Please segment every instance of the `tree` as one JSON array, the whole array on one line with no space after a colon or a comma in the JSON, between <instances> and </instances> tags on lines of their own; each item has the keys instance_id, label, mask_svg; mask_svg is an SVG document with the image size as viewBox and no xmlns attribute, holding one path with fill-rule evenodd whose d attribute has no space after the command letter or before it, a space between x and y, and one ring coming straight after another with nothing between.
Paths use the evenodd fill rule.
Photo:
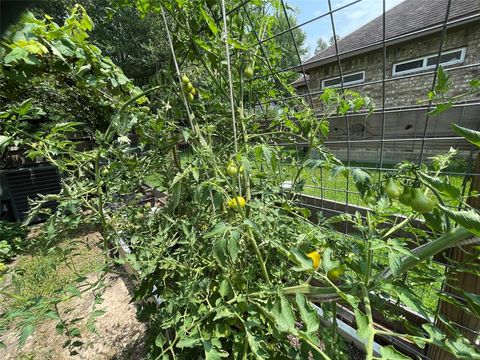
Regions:
<instances>
[{"instance_id":1,"label":"tree","mask_svg":"<svg viewBox=\"0 0 480 360\"><path fill-rule=\"evenodd\" d=\"M339 35L337 34L335 37L332 35L329 40L329 45L331 46L335 44L335 39L336 37L337 44L340 39L341 39Z\"/></svg>"},{"instance_id":2,"label":"tree","mask_svg":"<svg viewBox=\"0 0 480 360\"><path fill-rule=\"evenodd\" d=\"M61 24L69 14L70 9L77 3L81 4L91 16L95 25L89 39L98 46L104 54L110 57L116 65L122 68L127 77L132 78L136 84L141 86L146 85L163 69L167 68L170 57L163 28L157 25L163 22L159 13L151 12L142 17L138 10L132 6L119 7L117 2L113 0L54 0L36 3L36 8L31 10L40 18L48 15Z\"/></svg>"},{"instance_id":3,"label":"tree","mask_svg":"<svg viewBox=\"0 0 480 360\"><path fill-rule=\"evenodd\" d=\"M306 33L300 28L296 28L291 31L288 31L276 38L277 45L282 48L282 56L281 65L282 69L288 68L299 64L298 56L299 55L303 61L304 56L308 54L308 47L306 44ZM273 33L277 34L288 29L297 26L297 21L295 14L288 14L288 22L283 13L278 15L276 24L273 28ZM295 47L297 47L298 51L298 55ZM293 33L293 39L291 38Z\"/></svg>"},{"instance_id":4,"label":"tree","mask_svg":"<svg viewBox=\"0 0 480 360\"><path fill-rule=\"evenodd\" d=\"M321 37L317 39L317 45L314 52L316 54L325 49L329 46L326 41L322 38Z\"/></svg>"}]
</instances>

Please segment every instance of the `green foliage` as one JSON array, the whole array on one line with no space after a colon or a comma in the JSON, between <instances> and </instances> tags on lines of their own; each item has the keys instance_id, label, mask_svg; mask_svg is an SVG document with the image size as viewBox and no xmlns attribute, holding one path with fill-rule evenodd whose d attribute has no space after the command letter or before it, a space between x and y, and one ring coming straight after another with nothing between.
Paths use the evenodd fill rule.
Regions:
<instances>
[{"instance_id":1,"label":"green foliage","mask_svg":"<svg viewBox=\"0 0 480 360\"><path fill-rule=\"evenodd\" d=\"M18 224L0 221L0 262L5 262L3 261L8 260L17 254L21 252L24 247L26 247L26 240L27 232L26 228Z\"/></svg>"},{"instance_id":2,"label":"green foliage","mask_svg":"<svg viewBox=\"0 0 480 360\"><path fill-rule=\"evenodd\" d=\"M134 87L120 69L95 46L88 42L89 32L94 24L81 6L76 6L62 26L56 25L48 15L40 21L30 13L25 13L20 22L9 29L2 43L2 54L0 64L1 121L21 119L25 121L23 129L27 131L46 129L57 123L74 122L83 124L83 132L92 134L96 128L106 128L108 119L115 111L116 103L139 93L139 89ZM2 132L6 131L2 124Z\"/></svg>"},{"instance_id":3,"label":"green foliage","mask_svg":"<svg viewBox=\"0 0 480 360\"><path fill-rule=\"evenodd\" d=\"M434 159L434 169L409 163L398 164L390 175L405 189L415 188L404 205L384 193L386 178L344 166L325 149L324 142L328 135L330 117L374 109L371 100L355 92L328 89L320 96L321 105L316 115L300 98L279 99L293 94L286 74L270 74L282 65L282 43L270 40L264 54L255 43L272 35L283 10L279 2L252 1L227 20L228 36L222 37L221 9L216 1L122 1L122 5L134 5L142 16L153 13L159 16L167 15L174 24L162 23L170 32L175 59L182 59L180 73L173 73L168 84L138 93L112 66L100 88L113 93L117 88L127 91L108 101L113 114L106 127L96 126L94 148L80 153L67 139L80 125L73 121L55 123L48 132L30 138L12 118L28 116L42 103L8 108L8 136L30 147L29 154L47 158L62 170L62 193L43 197L36 203L58 200L59 206L44 226L46 248L59 250L54 239L84 223L97 224L103 240L103 251L108 255L112 246L123 250L125 257L109 260L111 264L128 262L139 278L133 299L140 301L140 317L150 323L149 356L153 358L209 358L303 359L307 358L340 359L346 358L334 326L325 332L309 301L319 302L328 321L334 318L328 302L339 302L355 308L359 335L365 340L366 359L373 359L373 340L380 331L373 324L372 308L378 308L384 316L405 326L405 334L387 334L423 344L432 343L456 355L477 354L472 345L456 334L446 336L431 324L419 330L397 313L405 305L428 317L433 313L404 281L411 275L418 282L433 283L439 275L430 264L434 255L472 236L479 213L467 208L461 214L445 212L446 206L458 206L457 191L449 181L438 177L453 157L453 153ZM370 208L351 216L343 215L324 223L312 221L310 212L299 208L295 200L307 182L302 176L309 168L351 176ZM158 186L168 194L162 207L143 206L146 196L138 190L154 173ZM64 26L80 29L79 47L86 46L85 30L92 25L78 6ZM54 61L70 56L68 40L45 47ZM37 54L18 50L8 58L9 64L28 65ZM276 142L306 143L302 157L275 146ZM329 227L336 221L349 221L355 231L346 236ZM69 298L82 294L77 286L64 285L59 294ZM189 143L191 159L179 157L177 144ZM316 251L323 260L315 270L306 254ZM424 219L433 232L408 225L414 219ZM244 166L244 172L225 174L230 162ZM246 201L245 207L229 207L228 202L241 195ZM225 40L228 44L232 72L227 75ZM401 357L391 348L384 348L383 357ZM147 107L138 108L138 101L156 105L155 114ZM24 322L24 338L32 331L33 322ZM293 173L282 171L282 161L296 168ZM477 299L471 296L468 305L477 310ZM227 2L227 11L234 9L238 2ZM152 295L162 300L158 306L151 303ZM398 237L399 228L411 236ZM234 97L230 98L230 80L231 74ZM315 162L311 159L312 151L319 155ZM418 202L427 202L429 213ZM184 75L193 86L185 87ZM462 263L450 271L462 271ZM75 80L84 76L76 71ZM244 72L250 67L254 76ZM190 88L199 89L194 96Z\"/></svg>"}]
</instances>

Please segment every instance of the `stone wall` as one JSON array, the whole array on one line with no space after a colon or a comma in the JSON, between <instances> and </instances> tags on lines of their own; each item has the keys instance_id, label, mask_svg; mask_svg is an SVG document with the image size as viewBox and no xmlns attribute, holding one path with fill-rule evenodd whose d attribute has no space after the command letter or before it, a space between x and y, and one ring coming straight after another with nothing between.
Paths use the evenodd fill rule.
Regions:
<instances>
[{"instance_id":1,"label":"stone wall","mask_svg":"<svg viewBox=\"0 0 480 360\"><path fill-rule=\"evenodd\" d=\"M386 107L393 107L418 105L418 100L425 99L432 86L433 78L433 71L418 72L407 77L397 76L392 76L392 68L394 63L438 53L440 33L427 36L389 46L387 50L386 97ZM463 47L467 47L465 60L463 63L450 66L452 68L480 63L480 21L448 30L444 43L444 51ZM341 61L343 74L360 71L365 71L365 83L382 80L383 68L383 49L365 54L359 55ZM470 67L450 70L450 74L454 87L450 94L455 95L465 91L468 87L468 80L480 77L480 66ZM321 91L321 80L339 75L337 63L334 62L311 70L309 83L311 91ZM381 107L382 95L382 82L368 85L360 84L349 86L353 90L358 91L373 98L377 107Z\"/></svg>"}]
</instances>

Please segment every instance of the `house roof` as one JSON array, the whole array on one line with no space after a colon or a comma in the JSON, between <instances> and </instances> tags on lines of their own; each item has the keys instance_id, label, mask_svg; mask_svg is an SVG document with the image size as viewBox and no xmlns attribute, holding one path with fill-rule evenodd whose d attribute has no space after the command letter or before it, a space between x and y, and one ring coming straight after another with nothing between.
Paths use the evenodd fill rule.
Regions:
<instances>
[{"instance_id":1,"label":"house roof","mask_svg":"<svg viewBox=\"0 0 480 360\"><path fill-rule=\"evenodd\" d=\"M387 41L392 42L403 36L407 36L411 34L407 39L423 36L433 30L439 31L445 19L448 2L448 0L405 0L385 13L386 22L385 37ZM376 48L381 48L383 39L383 16L381 15L338 41L338 49L343 58L370 51ZM449 22L454 21L461 21L462 19L472 21L480 19L480 0L452 0L449 18ZM336 60L335 46L332 45L312 57L304 62L304 67L308 69L322 64L331 62Z\"/></svg>"},{"instance_id":2,"label":"house roof","mask_svg":"<svg viewBox=\"0 0 480 360\"><path fill-rule=\"evenodd\" d=\"M309 75L307 74L305 74L305 78L304 77L302 73L299 78L294 81L289 85L291 85L295 87L300 87L298 86L306 85L306 83L305 79L307 80L308 82L309 78Z\"/></svg>"}]
</instances>

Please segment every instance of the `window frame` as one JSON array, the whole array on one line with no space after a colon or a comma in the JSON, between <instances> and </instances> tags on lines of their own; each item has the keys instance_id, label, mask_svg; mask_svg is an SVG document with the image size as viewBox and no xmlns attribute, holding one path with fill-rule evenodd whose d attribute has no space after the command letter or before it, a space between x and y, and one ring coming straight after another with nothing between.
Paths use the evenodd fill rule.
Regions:
<instances>
[{"instance_id":1,"label":"window frame","mask_svg":"<svg viewBox=\"0 0 480 360\"><path fill-rule=\"evenodd\" d=\"M433 57L437 57L438 53L434 54L431 54L421 57L411 59L400 62L394 63L392 69L392 76L397 76L410 74L432 69L436 68L436 64L432 65L427 65L428 59ZM446 55L460 51L461 53L460 59L456 60L452 60L444 63L439 64L443 66L447 66L462 63L465 61L466 52L467 48L462 46L461 48L451 49L453 50L442 51L440 56ZM400 71L396 71L396 66L406 64L412 62L418 61L423 60L423 66L418 68Z\"/></svg>"},{"instance_id":2,"label":"window frame","mask_svg":"<svg viewBox=\"0 0 480 360\"><path fill-rule=\"evenodd\" d=\"M344 74L341 76L344 78L348 76L360 74L362 74L362 79L360 80L351 81L347 83L343 81L343 86L346 87L352 85L359 84L365 82L365 70L361 70L363 71L360 71ZM330 80L339 79L340 79L340 76L336 76L334 77L326 78L321 81L321 89L325 89L325 82ZM337 85L328 86L329 88L333 88L340 87L341 83Z\"/></svg>"}]
</instances>

